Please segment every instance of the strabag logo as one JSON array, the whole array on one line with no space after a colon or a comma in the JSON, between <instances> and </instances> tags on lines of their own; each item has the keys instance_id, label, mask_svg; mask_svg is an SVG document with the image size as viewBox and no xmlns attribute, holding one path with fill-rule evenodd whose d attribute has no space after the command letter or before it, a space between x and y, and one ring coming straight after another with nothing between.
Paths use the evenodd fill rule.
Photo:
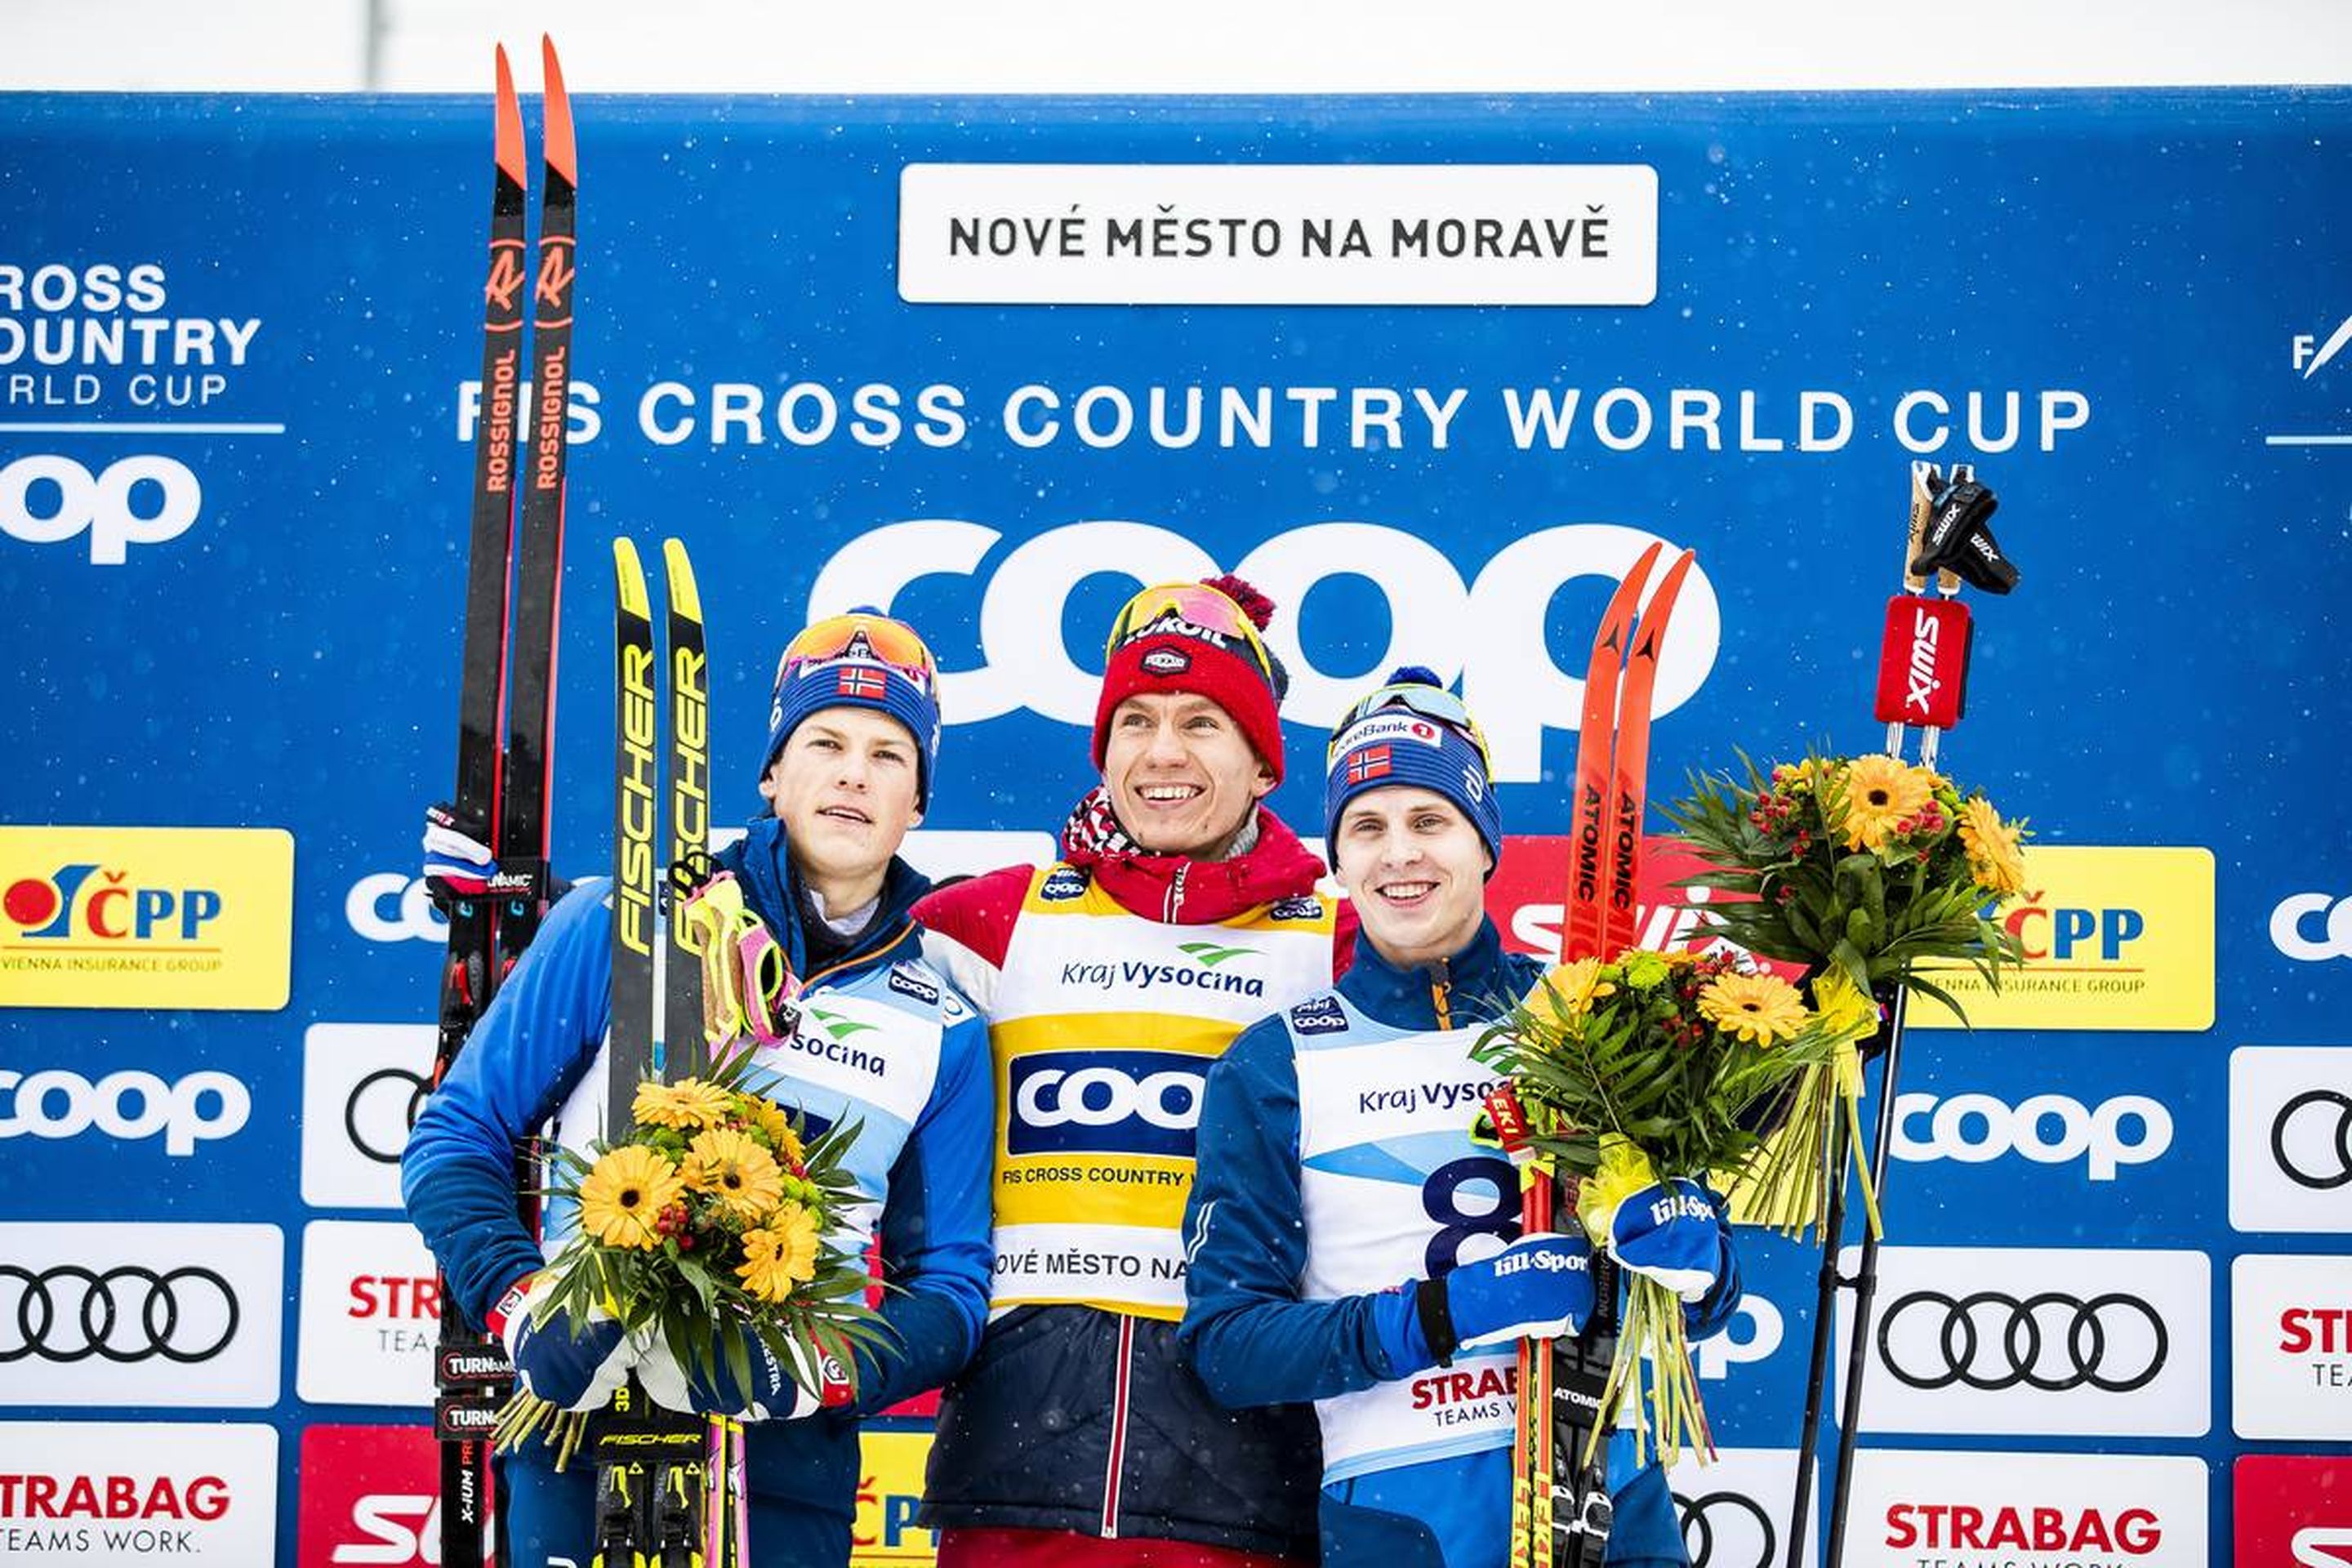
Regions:
<instances>
[{"instance_id":1,"label":"strabag logo","mask_svg":"<svg viewBox=\"0 0 2352 1568\"><path fill-rule=\"evenodd\" d=\"M2244 1256L2234 1258L2231 1269L2232 1376L2231 1381L2233 1431L2242 1437L2311 1439L2352 1444L2352 1256Z\"/></svg>"},{"instance_id":2,"label":"strabag logo","mask_svg":"<svg viewBox=\"0 0 2352 1568\"><path fill-rule=\"evenodd\" d=\"M2002 1568L2203 1568L2208 1562L2207 1476L2203 1462L2195 1458L1969 1452L1901 1452L1864 1448L1856 1458L1848 1568L1920 1568L1920 1564L2000 1564Z\"/></svg>"},{"instance_id":3,"label":"strabag logo","mask_svg":"<svg viewBox=\"0 0 2352 1568\"><path fill-rule=\"evenodd\" d=\"M2291 1564L2294 1568L2352 1568L2352 1464L2340 1452L2328 1456L2241 1455L2233 1465L2234 1564Z\"/></svg>"},{"instance_id":4,"label":"strabag logo","mask_svg":"<svg viewBox=\"0 0 2352 1568\"><path fill-rule=\"evenodd\" d=\"M2236 1230L2352 1234L2352 1047L2243 1047L2231 1053L2229 1070L2229 1208L2231 1224Z\"/></svg>"},{"instance_id":5,"label":"strabag logo","mask_svg":"<svg viewBox=\"0 0 2352 1568\"><path fill-rule=\"evenodd\" d=\"M1868 1432L2201 1436L2210 1428L2209 1260L2205 1253L2132 1250L1893 1247L1880 1253L1881 1278L1859 1428ZM1837 1324L1842 1367L1853 1314L1842 1309Z\"/></svg>"},{"instance_id":6,"label":"strabag logo","mask_svg":"<svg viewBox=\"0 0 2352 1568\"><path fill-rule=\"evenodd\" d=\"M1937 967L1932 977L1960 1002L1976 1028L2146 1030L2203 1030L2214 1016L2214 859L2206 848L2028 846L2024 852L2025 892L1997 917L2020 942L2026 958L2021 973L2005 973L1998 994L1973 970ZM1914 1026L1937 1028L1962 1026L1948 1009L1922 997L1910 1014Z\"/></svg>"},{"instance_id":7,"label":"strabag logo","mask_svg":"<svg viewBox=\"0 0 2352 1568\"><path fill-rule=\"evenodd\" d=\"M313 1221L303 1228L297 1393L312 1404L427 1406L433 1396L433 1347L437 1335L440 1299L434 1261L414 1227L402 1222Z\"/></svg>"},{"instance_id":8,"label":"strabag logo","mask_svg":"<svg viewBox=\"0 0 2352 1568\"><path fill-rule=\"evenodd\" d=\"M1013 1058L1009 1064L1008 1155L1087 1152L1192 1157L1208 1058L1165 1051L1041 1051Z\"/></svg>"},{"instance_id":9,"label":"strabag logo","mask_svg":"<svg viewBox=\"0 0 2352 1568\"><path fill-rule=\"evenodd\" d=\"M143 1568L158 1560L256 1565L275 1561L277 1432L267 1425L226 1424L40 1423L0 1423L0 1562L70 1563L75 1568Z\"/></svg>"},{"instance_id":10,"label":"strabag logo","mask_svg":"<svg viewBox=\"0 0 2352 1568\"><path fill-rule=\"evenodd\" d=\"M0 826L0 996L11 1005L125 1008L278 1009L287 1002L290 961L293 842L284 830Z\"/></svg>"},{"instance_id":11,"label":"strabag logo","mask_svg":"<svg viewBox=\"0 0 2352 1568\"><path fill-rule=\"evenodd\" d=\"M428 1093L438 1031L426 1024L387 1025L322 1023L308 1027L303 1037L300 1191L303 1202L317 1207L400 1208L399 1163L408 1135Z\"/></svg>"},{"instance_id":12,"label":"strabag logo","mask_svg":"<svg viewBox=\"0 0 2352 1568\"><path fill-rule=\"evenodd\" d=\"M283 1239L276 1226L76 1223L0 1224L0 1361L9 1371L0 1382L0 1405L268 1406L278 1401Z\"/></svg>"}]
</instances>

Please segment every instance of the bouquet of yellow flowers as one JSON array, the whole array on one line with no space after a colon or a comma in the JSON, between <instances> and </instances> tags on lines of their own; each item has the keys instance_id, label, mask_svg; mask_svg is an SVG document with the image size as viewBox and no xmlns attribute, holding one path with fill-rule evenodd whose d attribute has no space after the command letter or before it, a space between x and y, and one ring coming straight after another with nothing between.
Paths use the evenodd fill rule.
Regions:
<instances>
[{"instance_id":1,"label":"bouquet of yellow flowers","mask_svg":"<svg viewBox=\"0 0 2352 1568\"><path fill-rule=\"evenodd\" d=\"M1531 994L1484 1035L1473 1054L1510 1080L1528 1120L1530 1143L1561 1173L1576 1177L1577 1216L1596 1246L1612 1246L1616 1212L1626 1199L1665 1180L1688 1179L1721 1184L1767 1155L1753 1121L1796 1077L1830 1060L1841 1034L1860 1026L1852 1012L1826 1016L1808 1007L1796 988L1772 974L1743 972L1728 953L1707 956L1633 949L1607 963L1589 959L1555 968ZM1643 1395L1641 1360L1653 1362L1648 1426L1635 1425L1638 1449L1652 1432L1663 1456L1690 1446L1710 1447L1677 1297L1656 1280L1636 1272L1603 1397L1604 1409L1628 1394L1638 1407Z\"/></svg>"},{"instance_id":2,"label":"bouquet of yellow flowers","mask_svg":"<svg viewBox=\"0 0 2352 1568\"><path fill-rule=\"evenodd\" d=\"M1664 808L1683 843L1709 867L1684 883L1744 896L1705 905L1711 929L1754 954L1807 967L1818 1002L1835 1011L1896 986L1935 998L1966 1019L1958 1002L1930 978L1937 965L1970 964L1997 990L2002 968L2021 963L2021 944L1990 915L2021 889L2024 822L2004 820L1982 792L1966 792L1932 769L1876 753L1850 759L1812 755L1761 772L1743 755L1744 779L1701 773L1687 796ZM1833 1164L1830 1151L1841 1107L1856 1149L1862 1064L1857 1047L1866 1029L1796 1084L1774 1139L1778 1157L1763 1163L1734 1195L1738 1215L1794 1235L1822 1223ZM1873 1232L1882 1228L1865 1171L1863 1192Z\"/></svg>"},{"instance_id":3,"label":"bouquet of yellow flowers","mask_svg":"<svg viewBox=\"0 0 2352 1568\"><path fill-rule=\"evenodd\" d=\"M751 1385L749 1342L754 1336L814 1394L816 1369L832 1361L855 1383L854 1347L875 1342L888 1332L866 1300L871 1280L862 1258L841 1249L833 1239L859 1194L842 1160L859 1127L836 1127L813 1138L770 1099L745 1087L751 1053L746 1048L721 1061L708 1077L641 1083L633 1102L634 1129L624 1141L593 1144L591 1158L559 1150L548 1194L577 1203L579 1224L550 1265L550 1281L533 1309L541 1322L560 1310L582 1324L600 1307L643 1343L661 1342L682 1368L726 1367L740 1388ZM502 1447L517 1446L543 1425L562 1462L577 1447L584 1420L520 1391L502 1415L495 1439Z\"/></svg>"}]
</instances>

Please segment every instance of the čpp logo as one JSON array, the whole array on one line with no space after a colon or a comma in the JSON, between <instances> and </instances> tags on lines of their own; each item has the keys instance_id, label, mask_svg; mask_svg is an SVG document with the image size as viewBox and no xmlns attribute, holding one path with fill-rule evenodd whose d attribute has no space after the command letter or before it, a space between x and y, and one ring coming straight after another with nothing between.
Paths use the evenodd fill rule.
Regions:
<instances>
[{"instance_id":1,"label":"\u010dpp logo","mask_svg":"<svg viewBox=\"0 0 2352 1568\"><path fill-rule=\"evenodd\" d=\"M218 889L139 885L127 869L109 868L92 862L66 865L47 876L17 879L0 892L0 912L24 940L75 944L88 939L187 947L198 944L206 926L222 913L223 899Z\"/></svg>"},{"instance_id":2,"label":"\u010dpp logo","mask_svg":"<svg viewBox=\"0 0 2352 1568\"><path fill-rule=\"evenodd\" d=\"M1207 1058L1153 1051L1063 1051L1035 1053L1013 1058L1010 1069L1011 1113L1008 1121L1007 1152L1013 1154L1088 1152L1189 1157L1192 1152Z\"/></svg>"},{"instance_id":3,"label":"\u010dpp logo","mask_svg":"<svg viewBox=\"0 0 2352 1568\"><path fill-rule=\"evenodd\" d=\"M2146 933L2146 914L2135 908L2046 907L2042 893L2027 892L2019 907L2010 912L2002 923L2010 933L2019 938L2026 961L2119 963L2126 946Z\"/></svg>"},{"instance_id":4,"label":"\u010dpp logo","mask_svg":"<svg viewBox=\"0 0 2352 1568\"><path fill-rule=\"evenodd\" d=\"M156 544L176 538L194 523L202 509L202 486L184 464L156 454L119 458L95 473L76 460L53 454L21 458L0 468L0 531L31 544L55 544L88 532L89 561L96 565L124 565L130 544Z\"/></svg>"},{"instance_id":5,"label":"\u010dpp logo","mask_svg":"<svg viewBox=\"0 0 2352 1568\"><path fill-rule=\"evenodd\" d=\"M2291 894L2275 907L2270 919L2269 934L2273 944L2284 956L2298 962L2321 962L2333 958L2352 957L2352 897L2337 897L2319 891Z\"/></svg>"}]
</instances>

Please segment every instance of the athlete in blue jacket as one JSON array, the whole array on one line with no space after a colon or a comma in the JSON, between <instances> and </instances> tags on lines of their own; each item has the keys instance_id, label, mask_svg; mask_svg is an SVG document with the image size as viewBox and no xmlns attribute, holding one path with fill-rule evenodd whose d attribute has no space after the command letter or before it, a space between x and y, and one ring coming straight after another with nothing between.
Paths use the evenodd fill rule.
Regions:
<instances>
[{"instance_id":1,"label":"athlete in blue jacket","mask_svg":"<svg viewBox=\"0 0 2352 1568\"><path fill-rule=\"evenodd\" d=\"M1335 988L1250 1027L1209 1071L1198 1135L1198 1169L1186 1214L1188 1305L1180 1335L1211 1393L1232 1405L1314 1400L1323 1433L1320 1535L1327 1568L1498 1568L1508 1559L1517 1339L1573 1331L1593 1308L1589 1246L1581 1236L1519 1235L1517 1175L1497 1152L1470 1141L1471 1123L1496 1076L1468 1055L1484 1026L1535 985L1541 965L1505 952L1482 901L1502 840L1484 743L1465 710L1424 670L1405 668L1350 712L1333 735L1327 805L1332 860L1361 921L1355 961ZM1672 1257L1694 1337L1727 1321L1741 1292L1721 1207L1690 1186L1649 1247ZM1630 1434L1612 1442L1612 1564L1684 1564L1687 1557L1662 1468L1632 1470ZM1648 1193L1624 1205L1646 1212Z\"/></svg>"},{"instance_id":2,"label":"athlete in blue jacket","mask_svg":"<svg viewBox=\"0 0 2352 1568\"><path fill-rule=\"evenodd\" d=\"M598 1408L633 1369L663 1403L762 1419L746 1435L751 1540L761 1562L845 1564L859 1474L856 1418L943 1382L969 1361L984 1318L990 1277L988 1173L993 1111L987 1036L967 1004L922 962L911 906L929 884L895 853L926 802L939 731L932 661L908 627L864 613L818 623L793 641L780 668L761 791L772 806L721 859L806 982L798 1033L760 1052L756 1079L779 1104L820 1126L863 1123L846 1162L863 1197L840 1244L859 1250L877 1232L887 1291L879 1310L894 1334L880 1352L858 1351L855 1406L825 1408L755 1342L752 1387L740 1388L724 1370L688 1376L665 1352L625 1341L612 1321L530 1322L528 1288L576 1216L550 1207L541 1241L518 1221L514 1147L538 1131L577 1149L601 1133L613 913L606 882L585 881L559 902L418 1120L403 1160L404 1197L464 1312L504 1337L524 1384L566 1408ZM501 1462L498 1494L511 1563L526 1568L589 1561L593 1530L593 1466L577 1458L562 1476L534 1443Z\"/></svg>"}]
</instances>

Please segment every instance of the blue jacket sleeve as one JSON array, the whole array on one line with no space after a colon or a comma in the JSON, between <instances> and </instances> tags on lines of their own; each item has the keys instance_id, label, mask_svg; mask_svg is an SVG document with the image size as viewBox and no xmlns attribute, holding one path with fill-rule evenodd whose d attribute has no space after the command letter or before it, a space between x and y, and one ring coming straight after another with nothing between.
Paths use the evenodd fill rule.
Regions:
<instances>
[{"instance_id":1,"label":"blue jacket sleeve","mask_svg":"<svg viewBox=\"0 0 2352 1568\"><path fill-rule=\"evenodd\" d=\"M1395 1374L1374 1326L1375 1305L1407 1306L1396 1291L1307 1302L1297 1293L1307 1253L1298 1163L1299 1109L1289 1035L1277 1016L1245 1030L1208 1073L1197 1137L1197 1170L1185 1216L1188 1304L1178 1340L1213 1395L1229 1407L1297 1403L1365 1388Z\"/></svg>"},{"instance_id":2,"label":"blue jacket sleeve","mask_svg":"<svg viewBox=\"0 0 2352 1568\"><path fill-rule=\"evenodd\" d=\"M892 1285L879 1310L897 1338L858 1352L858 1413L869 1415L943 1383L965 1366L977 1346L987 1309L992 1257L991 1176L992 1165L993 1078L985 1026L968 1008L958 1007L962 1016L945 1031L939 1079L894 1167L879 1231L883 1278Z\"/></svg>"},{"instance_id":3,"label":"blue jacket sleeve","mask_svg":"<svg viewBox=\"0 0 2352 1568\"><path fill-rule=\"evenodd\" d=\"M583 883L551 909L537 937L499 989L438 1089L428 1099L408 1140L402 1160L402 1191L407 1213L436 1258L461 1310L478 1326L501 1292L544 1264L541 1247L519 1216L515 1146L546 1121L593 1061L609 1017L609 909L602 879Z\"/></svg>"}]
</instances>

